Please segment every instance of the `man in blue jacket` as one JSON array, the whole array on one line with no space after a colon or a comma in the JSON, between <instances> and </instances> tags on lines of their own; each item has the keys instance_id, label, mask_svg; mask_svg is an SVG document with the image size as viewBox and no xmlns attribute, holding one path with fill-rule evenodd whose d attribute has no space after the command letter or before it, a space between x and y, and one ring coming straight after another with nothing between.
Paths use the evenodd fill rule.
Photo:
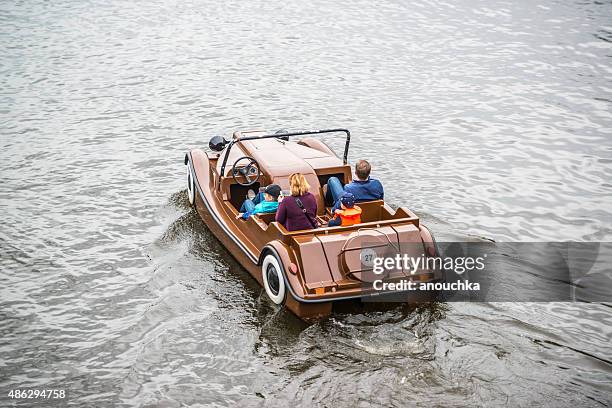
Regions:
<instances>
[{"instance_id":1,"label":"man in blue jacket","mask_svg":"<svg viewBox=\"0 0 612 408\"><path fill-rule=\"evenodd\" d=\"M340 207L340 198L344 192L352 193L356 202L384 199L384 192L382 184L378 180L370 178L371 166L366 160L359 160L355 165L355 175L357 179L343 186L338 177L329 177L327 184L326 199L332 199L334 205L332 213Z\"/></svg>"}]
</instances>

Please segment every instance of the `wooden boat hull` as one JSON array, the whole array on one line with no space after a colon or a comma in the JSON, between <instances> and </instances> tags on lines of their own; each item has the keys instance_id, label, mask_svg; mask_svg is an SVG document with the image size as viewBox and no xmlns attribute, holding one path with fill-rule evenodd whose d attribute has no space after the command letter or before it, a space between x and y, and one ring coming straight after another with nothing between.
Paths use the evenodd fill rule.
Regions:
<instances>
[{"instance_id":1,"label":"wooden boat hull","mask_svg":"<svg viewBox=\"0 0 612 408\"><path fill-rule=\"evenodd\" d=\"M408 253L412 250L405 245L414 244L419 252L432 252L433 239L427 229L420 225L418 217L404 207L393 211L382 200L360 204L364 210L361 224L354 226L325 228L289 232L271 218L252 216L246 220L236 219L241 191L235 190L236 186L219 161L219 155L208 154L198 148L186 153L185 161L190 173L190 198L203 221L213 234L229 251L236 260L270 293L262 272L267 258L271 257L277 260L286 293L274 303L282 303L300 318L310 320L330 315L334 301L363 298L382 294L363 284L359 252L363 249L363 241L383 237L400 252ZM334 174L350 181L351 171L327 151L314 143L306 147L273 141L264 149L255 147L246 143L232 151L231 162L248 153L256 157L266 171L261 181L264 185L274 183L288 189L287 172L297 170L307 173L314 193L321 204L320 178ZM404 278L426 280L440 280L439 271L423 270L416 276L410 276L401 270L390 280ZM410 294L405 301L417 301L415 294ZM348 244L352 242L361 242L361 246ZM326 210L322 204L319 209Z\"/></svg>"}]
</instances>

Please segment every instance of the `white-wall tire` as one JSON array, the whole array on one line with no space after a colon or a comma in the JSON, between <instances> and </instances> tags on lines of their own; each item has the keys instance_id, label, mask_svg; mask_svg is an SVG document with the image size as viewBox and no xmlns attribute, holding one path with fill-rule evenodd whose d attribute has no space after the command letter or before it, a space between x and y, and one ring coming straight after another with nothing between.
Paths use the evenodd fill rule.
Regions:
<instances>
[{"instance_id":1,"label":"white-wall tire","mask_svg":"<svg viewBox=\"0 0 612 408\"><path fill-rule=\"evenodd\" d=\"M194 179L192 167L191 167L188 162L187 167L187 192L190 205L194 205L195 199L195 179Z\"/></svg>"},{"instance_id":2,"label":"white-wall tire","mask_svg":"<svg viewBox=\"0 0 612 408\"><path fill-rule=\"evenodd\" d=\"M282 268L278 259L274 254L269 253L264 259L262 263L262 273L265 290L268 296L275 304L279 305L284 302L286 291L285 281L282 274Z\"/></svg>"}]
</instances>

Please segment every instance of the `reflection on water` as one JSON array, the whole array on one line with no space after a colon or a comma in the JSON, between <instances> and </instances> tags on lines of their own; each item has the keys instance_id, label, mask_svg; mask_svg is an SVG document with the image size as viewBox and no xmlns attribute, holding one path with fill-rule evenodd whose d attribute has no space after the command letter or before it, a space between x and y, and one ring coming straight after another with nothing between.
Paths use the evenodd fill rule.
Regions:
<instances>
[{"instance_id":1,"label":"reflection on water","mask_svg":"<svg viewBox=\"0 0 612 408\"><path fill-rule=\"evenodd\" d=\"M607 406L612 392L610 304L539 303L457 303L410 306L345 305L324 321L309 325L269 303L262 289L216 240L186 203L182 157L188 148L205 146L210 136L243 128L306 129L345 126L354 134L349 159L369 158L386 188L387 202L414 208L442 242L482 237L499 241L607 241L611 239L612 120L610 3L594 1L520 2L310 2L147 2L4 2L0 7L0 181L0 267L1 397L14 388L66 388L74 405L178 406L183 405L444 405Z\"/></svg>"}]
</instances>

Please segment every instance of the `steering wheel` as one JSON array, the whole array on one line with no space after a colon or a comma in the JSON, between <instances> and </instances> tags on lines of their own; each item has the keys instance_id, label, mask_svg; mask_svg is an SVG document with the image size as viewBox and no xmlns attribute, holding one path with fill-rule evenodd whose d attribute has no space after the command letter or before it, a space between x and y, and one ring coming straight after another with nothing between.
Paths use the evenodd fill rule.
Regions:
<instances>
[{"instance_id":1,"label":"steering wheel","mask_svg":"<svg viewBox=\"0 0 612 408\"><path fill-rule=\"evenodd\" d=\"M248 186L252 185L258 181L261 175L261 171L259 165L257 161L251 157L247 156L243 156L235 161L232 167L231 173L233 178L236 183L242 186ZM238 180L237 176L242 176L247 182L242 182Z\"/></svg>"}]
</instances>

